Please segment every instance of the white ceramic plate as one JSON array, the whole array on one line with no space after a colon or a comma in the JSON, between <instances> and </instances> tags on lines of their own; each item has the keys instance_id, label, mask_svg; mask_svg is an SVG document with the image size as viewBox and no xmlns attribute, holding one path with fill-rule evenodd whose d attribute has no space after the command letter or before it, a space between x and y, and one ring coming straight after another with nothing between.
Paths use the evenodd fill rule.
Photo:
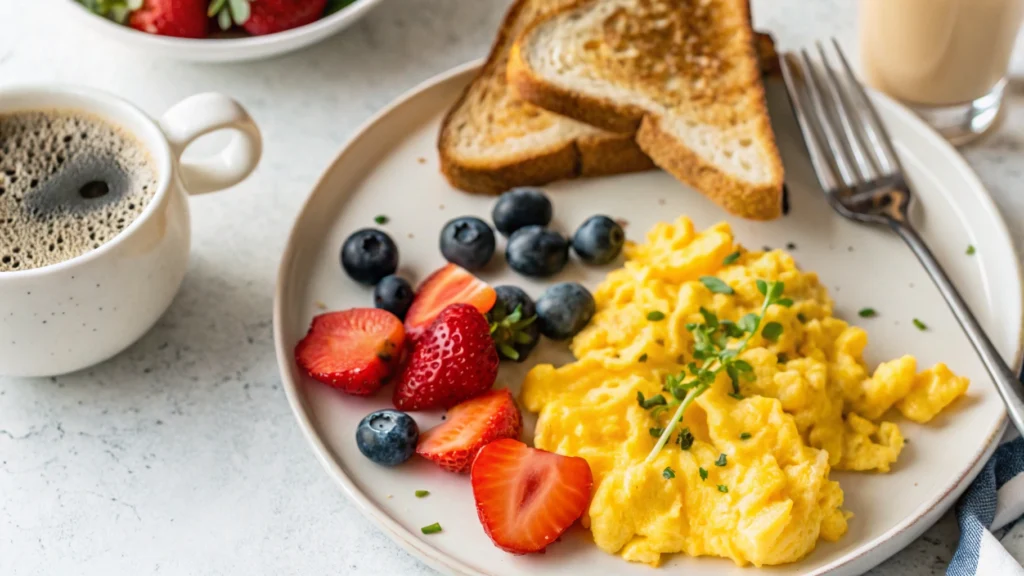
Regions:
<instances>
[{"instance_id":1,"label":"white ceramic plate","mask_svg":"<svg viewBox=\"0 0 1024 576\"><path fill-rule=\"evenodd\" d=\"M131 48L164 58L189 61L219 63L249 61L274 57L306 47L334 35L366 15L381 0L358 0L335 13L305 26L266 36L247 36L235 38L216 38L194 39L169 37L145 33L98 16L88 11L75 0L51 0L72 17L107 37L113 38Z\"/></svg>"},{"instance_id":2,"label":"white ceramic plate","mask_svg":"<svg viewBox=\"0 0 1024 576\"><path fill-rule=\"evenodd\" d=\"M358 228L372 226L378 213L391 217L383 228L399 243L402 273L416 281L444 263L436 245L443 222L466 213L488 218L494 200L453 190L439 173L435 142L442 116L476 71L475 62L428 82L374 118L350 141L321 179L296 222L281 265L275 305L275 338L284 386L298 422L325 468L363 512L404 548L445 573L478 575L555 574L652 574L651 569L601 552L590 542L589 533L577 526L543 555L516 557L500 551L486 537L475 514L468 477L446 473L418 457L395 470L377 466L358 453L353 434L359 420L371 411L390 406L390 386L371 399L351 398L301 376L291 354L322 302L329 310L371 305L371 290L355 285L339 268L338 253L344 238ZM981 467L1005 425L1004 409L985 371L928 277L902 242L886 230L855 225L833 214L817 186L781 86L770 86L769 102L786 168L791 207L788 216L766 224L731 218L697 193L659 172L560 183L547 187L555 206L555 226L570 234L587 216L600 212L628 219L627 236L637 240L656 222L688 213L700 228L729 219L740 241L751 247L796 245L792 252L802 267L818 271L837 303L837 314L864 326L871 336L866 359L872 364L910 352L926 366L941 360L973 380L968 396L927 426L900 422L910 442L891 474L835 474L846 492L846 507L855 513L847 535L836 544L822 543L802 562L769 570L773 574L860 574L915 539L950 506ZM881 96L877 102L919 195L913 219L1007 359L1018 365L1022 311L1020 273L1009 235L986 191L959 155L907 111ZM725 560L676 556L661 571L720 576L749 573ZM516 283L536 297L545 285L518 277L499 261L481 276L490 283ZM608 270L584 267L575 261L557 279L577 279L593 287ZM526 367L505 365L498 381L516 391ZM568 359L564 346L547 343L530 359ZM438 424L440 413L414 415L423 430ZM862 322L855 312L866 305L878 309L880 317ZM440 521L443 533L423 536L419 527ZM930 330L920 333L911 323L916 316L926 322ZM430 490L429 498L414 498L417 489ZM969 243L978 248L974 256L964 254Z\"/></svg>"}]
</instances>

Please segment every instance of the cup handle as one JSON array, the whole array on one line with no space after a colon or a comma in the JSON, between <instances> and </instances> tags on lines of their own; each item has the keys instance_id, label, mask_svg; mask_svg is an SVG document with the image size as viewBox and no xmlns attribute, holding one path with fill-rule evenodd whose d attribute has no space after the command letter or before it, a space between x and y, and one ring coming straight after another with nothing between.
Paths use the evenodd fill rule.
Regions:
<instances>
[{"instance_id":1,"label":"cup handle","mask_svg":"<svg viewBox=\"0 0 1024 576\"><path fill-rule=\"evenodd\" d=\"M186 192L192 195L198 195L225 189L241 182L255 169L261 156L262 142L260 131L245 109L235 100L219 93L203 93L186 98L168 110L158 122L169 142L170 147L179 167L178 171ZM182 160L181 156L187 147L200 136L224 129L234 131L232 139L222 151L209 157L198 159Z\"/></svg>"}]
</instances>

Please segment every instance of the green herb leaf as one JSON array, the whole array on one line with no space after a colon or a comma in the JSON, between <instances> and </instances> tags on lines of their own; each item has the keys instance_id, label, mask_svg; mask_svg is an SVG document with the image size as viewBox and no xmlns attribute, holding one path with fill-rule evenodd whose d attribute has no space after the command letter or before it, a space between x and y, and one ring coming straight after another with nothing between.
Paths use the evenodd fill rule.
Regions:
<instances>
[{"instance_id":1,"label":"green herb leaf","mask_svg":"<svg viewBox=\"0 0 1024 576\"><path fill-rule=\"evenodd\" d=\"M734 322L728 320L724 320L719 322L719 328L730 338L742 338L745 332Z\"/></svg>"},{"instance_id":2,"label":"green herb leaf","mask_svg":"<svg viewBox=\"0 0 1024 576\"><path fill-rule=\"evenodd\" d=\"M421 528L421 532L426 535L438 533L442 531L442 526L436 522L432 524Z\"/></svg>"},{"instance_id":3,"label":"green herb leaf","mask_svg":"<svg viewBox=\"0 0 1024 576\"><path fill-rule=\"evenodd\" d=\"M749 313L742 317L737 324L740 329L747 333L755 333L760 323L760 318L757 314Z\"/></svg>"},{"instance_id":4,"label":"green herb leaf","mask_svg":"<svg viewBox=\"0 0 1024 576\"><path fill-rule=\"evenodd\" d=\"M738 260L740 256L740 252L736 251L726 256L723 260L723 265L726 266L730 265L734 263Z\"/></svg>"},{"instance_id":5,"label":"green herb leaf","mask_svg":"<svg viewBox=\"0 0 1024 576\"><path fill-rule=\"evenodd\" d=\"M666 401L663 395L658 394L649 398L645 398L641 391L637 391L637 400L639 405L646 410L658 406L665 405Z\"/></svg>"},{"instance_id":6,"label":"green herb leaf","mask_svg":"<svg viewBox=\"0 0 1024 576\"><path fill-rule=\"evenodd\" d=\"M734 290L727 284L719 278L711 276L702 276L699 280L707 289L713 293L720 294L730 295L734 294Z\"/></svg>"},{"instance_id":7,"label":"green herb leaf","mask_svg":"<svg viewBox=\"0 0 1024 576\"><path fill-rule=\"evenodd\" d=\"M784 283L781 281L775 281L777 282L772 282L769 286L768 294L767 294L769 301L775 302L780 298L784 290Z\"/></svg>"},{"instance_id":8,"label":"green herb leaf","mask_svg":"<svg viewBox=\"0 0 1024 576\"><path fill-rule=\"evenodd\" d=\"M692 446L695 440L695 439L688 427L682 429L679 434L677 438L677 443L682 450L689 450Z\"/></svg>"},{"instance_id":9,"label":"green herb leaf","mask_svg":"<svg viewBox=\"0 0 1024 576\"><path fill-rule=\"evenodd\" d=\"M647 353L643 353L638 359L638 362L643 363L645 363L647 361L648 357Z\"/></svg>"},{"instance_id":10,"label":"green herb leaf","mask_svg":"<svg viewBox=\"0 0 1024 576\"><path fill-rule=\"evenodd\" d=\"M718 328L719 324L717 316L703 307L700 307L699 311L702 316L707 327L713 330Z\"/></svg>"},{"instance_id":11,"label":"green herb leaf","mask_svg":"<svg viewBox=\"0 0 1024 576\"><path fill-rule=\"evenodd\" d=\"M737 359L732 362L732 366L733 366L740 372L753 372L753 367L749 363L741 359Z\"/></svg>"},{"instance_id":12,"label":"green herb leaf","mask_svg":"<svg viewBox=\"0 0 1024 576\"><path fill-rule=\"evenodd\" d=\"M667 467L663 470L662 476L666 479L671 479L675 478L675 474L671 467Z\"/></svg>"},{"instance_id":13,"label":"green herb leaf","mask_svg":"<svg viewBox=\"0 0 1024 576\"><path fill-rule=\"evenodd\" d=\"M918 330L923 331L927 330L928 328L926 324L920 320L916 318L915 317L912 321L914 325Z\"/></svg>"},{"instance_id":14,"label":"green herb leaf","mask_svg":"<svg viewBox=\"0 0 1024 576\"><path fill-rule=\"evenodd\" d=\"M737 400L743 400L744 396L741 394L737 392L732 392L734 393L729 393L729 396Z\"/></svg>"},{"instance_id":15,"label":"green herb leaf","mask_svg":"<svg viewBox=\"0 0 1024 576\"><path fill-rule=\"evenodd\" d=\"M650 435L656 438L660 437L664 431L664 429L660 427L650 427L649 430Z\"/></svg>"},{"instance_id":16,"label":"green herb leaf","mask_svg":"<svg viewBox=\"0 0 1024 576\"><path fill-rule=\"evenodd\" d=\"M697 471L700 475L700 479L703 480L707 480L708 478L708 471L702 468L698 468Z\"/></svg>"},{"instance_id":17,"label":"green herb leaf","mask_svg":"<svg viewBox=\"0 0 1024 576\"><path fill-rule=\"evenodd\" d=\"M425 490L416 490L414 495L418 498L423 498L429 495L430 493L429 491Z\"/></svg>"},{"instance_id":18,"label":"green herb leaf","mask_svg":"<svg viewBox=\"0 0 1024 576\"><path fill-rule=\"evenodd\" d=\"M388 223L389 222L389 218L385 215L382 214L375 217L374 220L378 225L383 225Z\"/></svg>"},{"instance_id":19,"label":"green herb leaf","mask_svg":"<svg viewBox=\"0 0 1024 576\"><path fill-rule=\"evenodd\" d=\"M646 317L648 321L660 321L664 319L665 315L663 312L655 310L656 311L651 311L647 313Z\"/></svg>"},{"instance_id":20,"label":"green herb leaf","mask_svg":"<svg viewBox=\"0 0 1024 576\"><path fill-rule=\"evenodd\" d=\"M729 491L728 487L724 485L719 484L717 487L718 491L722 493L728 493Z\"/></svg>"},{"instance_id":21,"label":"green herb leaf","mask_svg":"<svg viewBox=\"0 0 1024 576\"><path fill-rule=\"evenodd\" d=\"M513 347L507 344L502 343L497 345L499 352L507 358L514 361L519 359L520 356L517 350Z\"/></svg>"},{"instance_id":22,"label":"green herb leaf","mask_svg":"<svg viewBox=\"0 0 1024 576\"><path fill-rule=\"evenodd\" d=\"M741 440L746 440L752 437L752 435L748 432L742 432L739 436Z\"/></svg>"},{"instance_id":23,"label":"green herb leaf","mask_svg":"<svg viewBox=\"0 0 1024 576\"><path fill-rule=\"evenodd\" d=\"M977 252L976 251L975 247L972 245L968 245L966 252L967 255L973 255Z\"/></svg>"},{"instance_id":24,"label":"green herb leaf","mask_svg":"<svg viewBox=\"0 0 1024 576\"><path fill-rule=\"evenodd\" d=\"M756 282L756 286L758 290L762 295L767 296L768 292L768 286L767 282L759 278Z\"/></svg>"},{"instance_id":25,"label":"green herb leaf","mask_svg":"<svg viewBox=\"0 0 1024 576\"><path fill-rule=\"evenodd\" d=\"M727 456L723 453L722 452L716 461L715 460L715 465L719 467L722 467L726 466L727 462Z\"/></svg>"},{"instance_id":26,"label":"green herb leaf","mask_svg":"<svg viewBox=\"0 0 1024 576\"><path fill-rule=\"evenodd\" d=\"M872 308L862 308L858 313L859 316L863 318L871 318L877 316L876 310Z\"/></svg>"},{"instance_id":27,"label":"green herb leaf","mask_svg":"<svg viewBox=\"0 0 1024 576\"><path fill-rule=\"evenodd\" d=\"M791 307L794 303L792 299L788 298L781 298L774 303L784 307Z\"/></svg>"},{"instance_id":28,"label":"green herb leaf","mask_svg":"<svg viewBox=\"0 0 1024 576\"><path fill-rule=\"evenodd\" d=\"M761 332L762 336L766 339L773 342L777 341L783 330L783 326L777 322L770 322L765 325Z\"/></svg>"},{"instance_id":29,"label":"green herb leaf","mask_svg":"<svg viewBox=\"0 0 1024 576\"><path fill-rule=\"evenodd\" d=\"M734 394L739 394L739 375L737 370L733 364L730 363L725 366L727 374L730 378L733 389Z\"/></svg>"}]
</instances>

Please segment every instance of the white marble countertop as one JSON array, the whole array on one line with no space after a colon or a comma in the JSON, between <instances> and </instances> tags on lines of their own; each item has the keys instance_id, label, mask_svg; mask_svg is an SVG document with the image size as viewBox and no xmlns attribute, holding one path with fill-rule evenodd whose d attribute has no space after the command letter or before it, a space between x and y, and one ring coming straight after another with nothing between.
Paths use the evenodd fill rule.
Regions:
<instances>
[{"instance_id":1,"label":"white marble countertop","mask_svg":"<svg viewBox=\"0 0 1024 576\"><path fill-rule=\"evenodd\" d=\"M271 333L271 304L277 264L292 219L320 172L356 127L398 95L426 78L486 52L506 0L388 0L355 27L313 48L278 59L242 65L208 66L149 59L69 22L49 1L16 2L0 1L0 85L44 80L83 84L115 92L156 115L184 96L207 90L223 91L243 101L262 128L266 144L264 161L251 179L230 192L194 199L194 244L191 266L179 296L156 328L128 351L96 368L65 377L40 380L0 379L0 575L68 574L105 576L115 574L434 574L364 519L320 467L295 424L280 386ZM1024 171L1024 82L1012 82L1007 118L1000 131L964 152L995 197L1021 246L1024 196L1020 188ZM783 49L833 34L851 47L855 42L855 1L755 0L755 22L773 33ZM918 541L871 573L880 576L942 574L959 535L955 522L948 515ZM1024 557L1024 529L1003 537L1019 557ZM1018 50L1014 70L1024 74L1024 52Z\"/></svg>"}]
</instances>

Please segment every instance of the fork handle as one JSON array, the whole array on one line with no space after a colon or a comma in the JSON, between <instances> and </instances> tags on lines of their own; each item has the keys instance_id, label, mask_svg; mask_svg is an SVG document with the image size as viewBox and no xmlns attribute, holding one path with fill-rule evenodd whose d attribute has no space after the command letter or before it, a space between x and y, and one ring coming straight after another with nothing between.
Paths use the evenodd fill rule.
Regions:
<instances>
[{"instance_id":1,"label":"fork handle","mask_svg":"<svg viewBox=\"0 0 1024 576\"><path fill-rule=\"evenodd\" d=\"M997 389L1005 404L1010 417L1018 431L1024 436L1024 390L1016 375L1002 358L953 284L920 235L905 221L891 220L891 227L909 246L931 277L961 326L964 330L996 385Z\"/></svg>"}]
</instances>

